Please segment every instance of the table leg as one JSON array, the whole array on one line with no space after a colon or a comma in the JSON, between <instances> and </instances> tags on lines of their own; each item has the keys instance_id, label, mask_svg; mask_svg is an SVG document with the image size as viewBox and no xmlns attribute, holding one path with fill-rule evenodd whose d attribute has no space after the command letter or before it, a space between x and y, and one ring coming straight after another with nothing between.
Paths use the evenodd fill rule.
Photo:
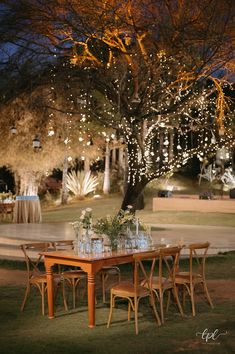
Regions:
<instances>
[{"instance_id":1,"label":"table leg","mask_svg":"<svg viewBox=\"0 0 235 354\"><path fill-rule=\"evenodd\" d=\"M52 267L46 265L46 259L45 262L46 271L47 279L47 286L48 304L48 315L49 319L55 318L54 317L54 296L53 291L54 293L53 282L53 276Z\"/></svg>"},{"instance_id":2,"label":"table leg","mask_svg":"<svg viewBox=\"0 0 235 354\"><path fill-rule=\"evenodd\" d=\"M95 275L92 273L88 274L88 315L89 327L92 328L95 326Z\"/></svg>"}]
</instances>

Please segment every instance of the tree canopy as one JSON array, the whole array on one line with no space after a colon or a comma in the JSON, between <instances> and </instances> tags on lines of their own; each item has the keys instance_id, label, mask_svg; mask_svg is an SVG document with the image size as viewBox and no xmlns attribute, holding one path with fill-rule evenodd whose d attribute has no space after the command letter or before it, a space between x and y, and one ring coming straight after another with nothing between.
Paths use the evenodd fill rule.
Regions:
<instances>
[{"instance_id":1,"label":"tree canopy","mask_svg":"<svg viewBox=\"0 0 235 354\"><path fill-rule=\"evenodd\" d=\"M4 0L2 7L3 11L0 20L1 49L4 54L1 67L7 75L1 86L2 100L5 105L11 101L13 85L16 94L29 90L27 72L34 84L48 76L48 68L58 68L52 70L49 77L61 77L64 73L64 82L70 85L77 82L73 87L74 92L79 89L79 100L86 100L85 110L88 120L116 129L117 135L125 138L128 155L129 183L122 207L134 203L146 184L153 179L175 170L195 154L205 154L222 146L232 146L234 142L234 120L231 95L227 96L227 92L232 92L232 84L234 77L234 2L229 0L191 0L152 0L94 1L53 0L45 2L38 0ZM15 82L7 88L7 81L9 77ZM66 70L61 70L62 62L66 66ZM67 113L72 114L68 108Z\"/></svg>"}]
</instances>

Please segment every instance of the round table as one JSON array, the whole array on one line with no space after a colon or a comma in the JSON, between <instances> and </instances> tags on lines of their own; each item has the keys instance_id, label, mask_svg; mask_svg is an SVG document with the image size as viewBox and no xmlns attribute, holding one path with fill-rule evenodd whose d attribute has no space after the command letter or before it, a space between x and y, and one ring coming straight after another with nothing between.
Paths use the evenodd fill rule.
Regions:
<instances>
[{"instance_id":1,"label":"round table","mask_svg":"<svg viewBox=\"0 0 235 354\"><path fill-rule=\"evenodd\" d=\"M17 196L16 198L14 211L13 220L14 223L37 223L41 222L41 210L40 201L38 196Z\"/></svg>"}]
</instances>

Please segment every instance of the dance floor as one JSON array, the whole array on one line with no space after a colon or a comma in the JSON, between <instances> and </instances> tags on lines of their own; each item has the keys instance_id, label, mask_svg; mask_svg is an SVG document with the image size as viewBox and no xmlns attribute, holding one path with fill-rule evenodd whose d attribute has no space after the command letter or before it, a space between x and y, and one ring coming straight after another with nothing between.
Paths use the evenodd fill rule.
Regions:
<instances>
[{"instance_id":1,"label":"dance floor","mask_svg":"<svg viewBox=\"0 0 235 354\"><path fill-rule=\"evenodd\" d=\"M21 251L19 247L20 244L30 242L49 241L74 239L74 232L71 225L68 223L33 223L31 224L4 224L0 225L0 258L11 259L23 259ZM203 242L207 241L211 242L210 253L215 254L231 250L235 250L235 228L229 227L204 226L198 225L185 225L160 224L151 226L155 226L158 229L152 232L153 243L169 243L174 244L183 243L187 244L195 242Z\"/></svg>"}]
</instances>

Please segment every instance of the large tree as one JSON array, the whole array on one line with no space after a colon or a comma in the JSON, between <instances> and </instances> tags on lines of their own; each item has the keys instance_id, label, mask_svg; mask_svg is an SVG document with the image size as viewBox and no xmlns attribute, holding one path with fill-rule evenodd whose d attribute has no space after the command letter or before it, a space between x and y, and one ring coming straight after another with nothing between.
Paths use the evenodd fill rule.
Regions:
<instances>
[{"instance_id":1,"label":"large tree","mask_svg":"<svg viewBox=\"0 0 235 354\"><path fill-rule=\"evenodd\" d=\"M190 1L178 0L129 0L117 1L52 0L45 4L38 0L21 0L17 1L5 0L4 17L1 21L3 48L9 43L23 51L32 62L36 62L38 67L42 67L37 57L43 58L45 63L52 62L56 66L62 57L67 57L74 68L70 67L71 77L81 77L87 93L86 104L90 117L107 126L115 128L125 139L128 156L128 185L122 206L135 203L139 195L148 182L178 168L195 154L205 154L222 146L230 146L234 144L234 119L230 111L230 99L226 96L224 87L229 86L234 74L234 24L233 20L234 4L229 0L194 0ZM14 56L19 51L15 49ZM82 69L83 75L77 68Z\"/></svg>"}]
</instances>

